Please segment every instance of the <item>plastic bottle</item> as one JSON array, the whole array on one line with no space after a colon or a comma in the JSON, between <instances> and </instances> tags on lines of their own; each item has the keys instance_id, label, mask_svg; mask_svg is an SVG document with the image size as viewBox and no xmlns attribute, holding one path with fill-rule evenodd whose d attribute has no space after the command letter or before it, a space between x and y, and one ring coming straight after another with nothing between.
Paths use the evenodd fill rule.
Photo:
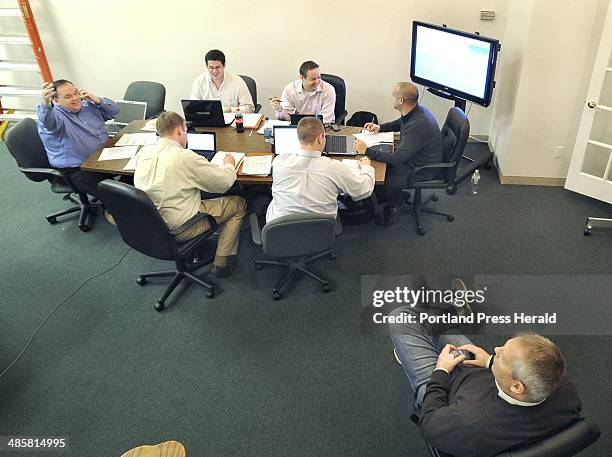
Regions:
<instances>
[{"instance_id":1,"label":"plastic bottle","mask_svg":"<svg viewBox=\"0 0 612 457\"><path fill-rule=\"evenodd\" d=\"M471 179L471 189L470 191L471 195L478 195L479 193L479 188L480 174L478 169L476 169Z\"/></svg>"},{"instance_id":2,"label":"plastic bottle","mask_svg":"<svg viewBox=\"0 0 612 457\"><path fill-rule=\"evenodd\" d=\"M239 133L244 133L244 129L243 116L241 112L239 106L235 115L235 122L236 132Z\"/></svg>"},{"instance_id":3,"label":"plastic bottle","mask_svg":"<svg viewBox=\"0 0 612 457\"><path fill-rule=\"evenodd\" d=\"M273 130L269 127L266 127L267 124L268 126L269 118L267 117L265 117L264 122L264 139L266 143L271 143L272 131Z\"/></svg>"}]
</instances>

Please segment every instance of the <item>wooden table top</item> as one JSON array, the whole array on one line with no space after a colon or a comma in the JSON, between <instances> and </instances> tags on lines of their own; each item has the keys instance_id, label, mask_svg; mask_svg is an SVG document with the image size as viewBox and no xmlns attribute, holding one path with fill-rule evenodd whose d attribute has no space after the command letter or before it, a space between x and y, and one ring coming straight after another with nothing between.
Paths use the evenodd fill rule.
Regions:
<instances>
[{"instance_id":1,"label":"wooden table top","mask_svg":"<svg viewBox=\"0 0 612 457\"><path fill-rule=\"evenodd\" d=\"M239 152L245 152L247 156L271 154L271 145L265 142L263 136L257 133L256 129L245 129L245 133L236 133L232 127L225 127L211 128L198 128L197 131L214 131L216 135L216 144L217 150ZM97 161L103 148L113 147L124 133L137 133L144 125L145 121L133 121L117 135L109 140L105 145L94 152L81 166L82 170L95 172L128 175L134 175L133 171L123 169L127 163L128 159ZM269 184L273 181L271 175L265 177L241 175L242 164L238 170L237 182L248 184ZM372 160L372 165L375 170L375 178L377 185L385 182L386 164ZM341 134L345 135L360 132L361 128L346 126L340 126L341 130L331 134ZM330 156L330 158L339 160L348 158L356 160L360 157Z\"/></svg>"}]
</instances>

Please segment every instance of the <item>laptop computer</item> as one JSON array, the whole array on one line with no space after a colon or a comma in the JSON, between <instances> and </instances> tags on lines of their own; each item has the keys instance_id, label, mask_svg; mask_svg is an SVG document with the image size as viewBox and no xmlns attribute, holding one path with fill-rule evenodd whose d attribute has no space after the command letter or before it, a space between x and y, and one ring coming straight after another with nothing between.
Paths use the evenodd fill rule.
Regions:
<instances>
[{"instance_id":1,"label":"laptop computer","mask_svg":"<svg viewBox=\"0 0 612 457\"><path fill-rule=\"evenodd\" d=\"M230 121L227 125L224 118L222 105L220 100L181 100L184 116L190 128L201 127L223 127L232 123Z\"/></svg>"},{"instance_id":2,"label":"laptop computer","mask_svg":"<svg viewBox=\"0 0 612 457\"><path fill-rule=\"evenodd\" d=\"M323 121L323 116L321 115L307 114L290 114L290 119L291 125L297 125L300 120L307 117L317 117L322 123Z\"/></svg>"},{"instance_id":3,"label":"laptop computer","mask_svg":"<svg viewBox=\"0 0 612 457\"><path fill-rule=\"evenodd\" d=\"M111 137L116 135L119 131L125 127L131 122L135 120L144 120L148 103L144 102L123 100L115 101L119 108L119 112L115 118L107 122L105 127L107 132Z\"/></svg>"},{"instance_id":4,"label":"laptop computer","mask_svg":"<svg viewBox=\"0 0 612 457\"><path fill-rule=\"evenodd\" d=\"M187 135L187 148L200 155L204 156L210 162L216 153L216 132L189 132Z\"/></svg>"},{"instance_id":5,"label":"laptop computer","mask_svg":"<svg viewBox=\"0 0 612 457\"><path fill-rule=\"evenodd\" d=\"M297 135L297 126L293 125L284 125L282 126L273 126L274 143L273 144L273 152L278 155L287 154L294 154L299 151L301 147Z\"/></svg>"},{"instance_id":6,"label":"laptop computer","mask_svg":"<svg viewBox=\"0 0 612 457\"><path fill-rule=\"evenodd\" d=\"M335 155L339 155L354 156L357 154L354 145L355 138L351 135L326 135L326 144L324 150L325 153Z\"/></svg>"}]
</instances>

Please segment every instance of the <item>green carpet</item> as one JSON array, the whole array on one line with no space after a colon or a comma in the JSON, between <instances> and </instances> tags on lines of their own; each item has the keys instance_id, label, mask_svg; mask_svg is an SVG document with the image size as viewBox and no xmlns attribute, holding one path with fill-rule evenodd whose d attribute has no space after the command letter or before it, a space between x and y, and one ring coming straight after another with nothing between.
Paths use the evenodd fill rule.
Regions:
<instances>
[{"instance_id":1,"label":"green carpet","mask_svg":"<svg viewBox=\"0 0 612 457\"><path fill-rule=\"evenodd\" d=\"M334 279L333 291L327 295L306 278L290 287L282 301L271 300L271 289L279 270L255 271L249 260L260 252L250 241L248 231L242 232L238 269L232 278L218 281L217 295L211 301L198 286L181 289L167 301L168 310L158 314L152 307L168 282L160 278L141 288L134 282L139 272L166 268L168 264L131 251L114 270L89 282L52 317L14 368L0 382L0 435L68 436L71 449L61 453L35 453L39 455L114 457L137 445L175 439L184 443L190 456L426 456L426 451L416 427L409 421L411 390L402 370L394 363L389 338L360 335L360 274L612 274L612 236L598 233L587 239L581 234L586 217L612 215L611 206L558 188L501 186L493 170L482 170L481 196L470 196L465 182L454 196L441 195L437 207L454 211L456 222L425 215L426 237L417 237L410 214L394 227L383 229L374 225L347 226L337 242L337 261L321 260L316 267ZM67 205L44 184L26 180L2 144L0 148L0 178L5 184L0 206L3 218L1 244L0 371L14 359L46 314L86 278L113 265L127 249L115 229L100 216L90 233L79 232L74 215L51 227L43 216ZM569 370L582 395L585 415L595 420L604 431L612 429L609 374L602 370L612 337L554 337L567 358ZM583 456L610 455L612 440L606 433ZM474 337L475 342L490 348L506 338ZM482 145L468 145L476 154Z\"/></svg>"}]
</instances>

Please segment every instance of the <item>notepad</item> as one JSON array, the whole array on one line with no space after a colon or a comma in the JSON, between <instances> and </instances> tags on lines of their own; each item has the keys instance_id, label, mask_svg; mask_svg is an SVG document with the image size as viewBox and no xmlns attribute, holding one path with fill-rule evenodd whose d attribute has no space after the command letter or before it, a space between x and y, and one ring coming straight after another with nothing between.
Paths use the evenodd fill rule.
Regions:
<instances>
[{"instance_id":1,"label":"notepad","mask_svg":"<svg viewBox=\"0 0 612 457\"><path fill-rule=\"evenodd\" d=\"M126 146L124 147L120 147L104 148L99 156L98 161L114 160L123 159L130 159L135 156L138 148L137 146Z\"/></svg>"},{"instance_id":2,"label":"notepad","mask_svg":"<svg viewBox=\"0 0 612 457\"><path fill-rule=\"evenodd\" d=\"M146 132L142 133L124 134L116 143L117 146L146 145L153 145L157 143L158 138L155 132Z\"/></svg>"},{"instance_id":3,"label":"notepad","mask_svg":"<svg viewBox=\"0 0 612 457\"><path fill-rule=\"evenodd\" d=\"M222 169L225 165L224 160L228 152L223 151L218 151L212 159L210 163ZM230 152L231 153L236 163L235 167L237 168L243 160L246 154L238 152Z\"/></svg>"},{"instance_id":4,"label":"notepad","mask_svg":"<svg viewBox=\"0 0 612 457\"><path fill-rule=\"evenodd\" d=\"M249 156L244 158L241 173L242 175L261 176L268 176L271 171L273 155L259 155L257 156Z\"/></svg>"},{"instance_id":5,"label":"notepad","mask_svg":"<svg viewBox=\"0 0 612 457\"><path fill-rule=\"evenodd\" d=\"M245 128L256 128L261 120L263 115L259 113L243 113L243 124ZM224 113L224 119L226 124L231 124L235 119L235 113Z\"/></svg>"},{"instance_id":6,"label":"notepad","mask_svg":"<svg viewBox=\"0 0 612 457\"><path fill-rule=\"evenodd\" d=\"M358 134L352 134L355 138L359 139L365 143L368 148L377 144L386 143L393 143L394 139L394 132L374 133L365 131Z\"/></svg>"}]
</instances>

